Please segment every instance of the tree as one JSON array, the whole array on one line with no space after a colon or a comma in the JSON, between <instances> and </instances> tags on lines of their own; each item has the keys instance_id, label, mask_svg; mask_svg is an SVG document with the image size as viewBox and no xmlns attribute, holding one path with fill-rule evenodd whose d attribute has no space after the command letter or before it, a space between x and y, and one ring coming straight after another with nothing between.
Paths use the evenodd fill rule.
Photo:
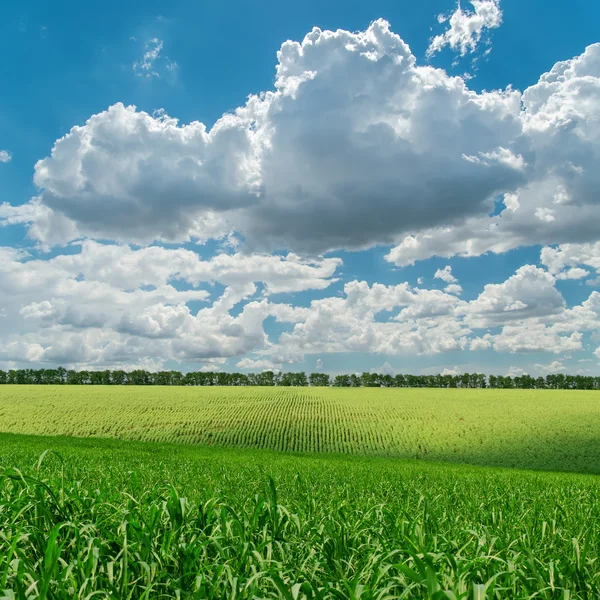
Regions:
<instances>
[{"instance_id":1,"label":"tree","mask_svg":"<svg viewBox=\"0 0 600 600\"><path fill-rule=\"evenodd\" d=\"M333 386L338 387L350 387L350 377L347 375L337 375L334 379Z\"/></svg>"},{"instance_id":2,"label":"tree","mask_svg":"<svg viewBox=\"0 0 600 600\"><path fill-rule=\"evenodd\" d=\"M311 387L326 387L330 385L330 376L325 373L311 373L308 378L309 383Z\"/></svg>"}]
</instances>

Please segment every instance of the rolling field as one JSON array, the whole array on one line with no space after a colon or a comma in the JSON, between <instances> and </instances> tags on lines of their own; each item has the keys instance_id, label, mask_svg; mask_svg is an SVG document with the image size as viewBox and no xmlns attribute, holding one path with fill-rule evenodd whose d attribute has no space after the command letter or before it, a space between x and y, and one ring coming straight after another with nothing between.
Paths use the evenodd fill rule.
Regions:
<instances>
[{"instance_id":1,"label":"rolling field","mask_svg":"<svg viewBox=\"0 0 600 600\"><path fill-rule=\"evenodd\" d=\"M94 439L28 437L2 434L0 444L0 598L119 598L276 599L292 600L335 599L522 600L532 598L570 600L596 599L600 583L600 484L595 476L520 471L372 457L308 455L300 456L274 452ZM60 453L41 455L49 447Z\"/></svg>"},{"instance_id":2,"label":"rolling field","mask_svg":"<svg viewBox=\"0 0 600 600\"><path fill-rule=\"evenodd\" d=\"M597 392L573 391L402 389L258 388L224 388L101 386L0 386L0 431L13 433L89 437L111 437L126 440L169 442L300 452L319 452L376 455L512 467L592 473L600 473L600 397Z\"/></svg>"},{"instance_id":3,"label":"rolling field","mask_svg":"<svg viewBox=\"0 0 600 600\"><path fill-rule=\"evenodd\" d=\"M592 600L600 588L600 479L600 399L595 392L408 389L96 387L54 386L0 386L0 600L64 599L175 599L390 600L394 599L461 600Z\"/></svg>"}]
</instances>

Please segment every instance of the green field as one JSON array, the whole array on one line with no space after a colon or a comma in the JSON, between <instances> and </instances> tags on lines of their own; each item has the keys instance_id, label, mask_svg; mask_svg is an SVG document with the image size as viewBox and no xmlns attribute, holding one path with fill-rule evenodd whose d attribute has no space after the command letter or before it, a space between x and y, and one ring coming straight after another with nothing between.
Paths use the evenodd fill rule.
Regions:
<instances>
[{"instance_id":1,"label":"green field","mask_svg":"<svg viewBox=\"0 0 600 600\"><path fill-rule=\"evenodd\" d=\"M118 439L196 444L289 451L367 454L523 468L600 473L600 396L599 392L573 391L400 389L264 388L220 388L104 386L0 386L0 431L15 433L91 437L114 437Z\"/></svg>"},{"instance_id":2,"label":"green field","mask_svg":"<svg viewBox=\"0 0 600 600\"><path fill-rule=\"evenodd\" d=\"M598 395L593 393L480 390L378 390L84 387L2 386L0 390L0 430L14 433L0 433L0 599L118 598L277 599L293 600L334 599L522 600L531 598L568 600L597 598L600 587L600 481L596 475L546 471L600 472ZM462 464L456 462L538 468L534 471Z\"/></svg>"},{"instance_id":3,"label":"green field","mask_svg":"<svg viewBox=\"0 0 600 600\"><path fill-rule=\"evenodd\" d=\"M370 457L297 455L259 451L131 442L0 435L0 459L3 465L18 465L21 473L5 468L0 476L0 587L22 592L21 598L90 598L95 591L100 598L275 598L448 599L596 598L600 583L600 488L596 476L540 473ZM47 454L37 469L38 456L47 448L54 448L61 456Z\"/></svg>"}]
</instances>

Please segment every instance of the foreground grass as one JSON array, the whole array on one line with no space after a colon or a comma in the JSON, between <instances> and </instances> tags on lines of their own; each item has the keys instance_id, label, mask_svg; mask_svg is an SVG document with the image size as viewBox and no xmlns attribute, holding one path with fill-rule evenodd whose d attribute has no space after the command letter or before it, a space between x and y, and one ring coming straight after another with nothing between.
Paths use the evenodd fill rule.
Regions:
<instances>
[{"instance_id":1,"label":"foreground grass","mask_svg":"<svg viewBox=\"0 0 600 600\"><path fill-rule=\"evenodd\" d=\"M531 472L352 456L300 455L94 439L28 437L0 434L0 586L5 598L273 598L300 600L316 598L520 599L531 598L594 599L600 586L600 488L594 476ZM59 454L48 453L39 458L48 447Z\"/></svg>"},{"instance_id":2,"label":"foreground grass","mask_svg":"<svg viewBox=\"0 0 600 600\"><path fill-rule=\"evenodd\" d=\"M401 389L255 388L213 388L109 386L0 386L0 431L27 434L108 437L123 439L293 451L379 455L508 467L600 473L600 393L580 391Z\"/></svg>"}]
</instances>

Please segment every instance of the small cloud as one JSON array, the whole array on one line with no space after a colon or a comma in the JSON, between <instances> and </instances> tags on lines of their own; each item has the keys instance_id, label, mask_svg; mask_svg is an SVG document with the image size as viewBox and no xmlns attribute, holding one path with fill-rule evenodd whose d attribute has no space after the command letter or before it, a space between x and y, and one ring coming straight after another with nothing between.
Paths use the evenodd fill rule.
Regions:
<instances>
[{"instance_id":1,"label":"small cloud","mask_svg":"<svg viewBox=\"0 0 600 600\"><path fill-rule=\"evenodd\" d=\"M445 368L439 373L443 376L457 376L461 374L459 370L456 367L451 369L447 368Z\"/></svg>"},{"instance_id":2,"label":"small cloud","mask_svg":"<svg viewBox=\"0 0 600 600\"><path fill-rule=\"evenodd\" d=\"M450 284L444 288L444 291L449 294L460 295L463 291L461 286L458 284L452 283L454 284Z\"/></svg>"},{"instance_id":3,"label":"small cloud","mask_svg":"<svg viewBox=\"0 0 600 600\"><path fill-rule=\"evenodd\" d=\"M589 271L585 269L577 267L573 267L569 269L561 272L556 275L556 278L560 280L575 280L582 279L590 275Z\"/></svg>"},{"instance_id":4,"label":"small cloud","mask_svg":"<svg viewBox=\"0 0 600 600\"><path fill-rule=\"evenodd\" d=\"M555 211L552 209L544 207L538 207L535 212L535 216L541 221L549 223L555 221L556 219L554 215Z\"/></svg>"},{"instance_id":5,"label":"small cloud","mask_svg":"<svg viewBox=\"0 0 600 600\"><path fill-rule=\"evenodd\" d=\"M371 369L370 368L370 372L378 374L395 376L399 372L391 366L389 362L386 361L382 366Z\"/></svg>"},{"instance_id":6,"label":"small cloud","mask_svg":"<svg viewBox=\"0 0 600 600\"><path fill-rule=\"evenodd\" d=\"M483 35L489 30L500 27L502 20L502 12L500 8L500 0L471 0L474 11L463 10L459 3L453 15L438 15L437 19L439 24L449 23L448 27L444 33L433 38L426 52L428 59L448 45L454 52L458 52L460 56L475 52L481 41ZM485 55L489 54L492 48L487 48Z\"/></svg>"},{"instance_id":7,"label":"small cloud","mask_svg":"<svg viewBox=\"0 0 600 600\"><path fill-rule=\"evenodd\" d=\"M12 154L6 150L0 150L0 163L7 163L11 161L12 159Z\"/></svg>"},{"instance_id":8,"label":"small cloud","mask_svg":"<svg viewBox=\"0 0 600 600\"><path fill-rule=\"evenodd\" d=\"M537 370L545 374L550 374L562 372L566 371L566 368L560 361L556 360L551 363L547 365L539 364L534 365Z\"/></svg>"},{"instance_id":9,"label":"small cloud","mask_svg":"<svg viewBox=\"0 0 600 600\"><path fill-rule=\"evenodd\" d=\"M318 358L316 362L315 370L322 370L323 366L323 362L321 358Z\"/></svg>"},{"instance_id":10,"label":"small cloud","mask_svg":"<svg viewBox=\"0 0 600 600\"><path fill-rule=\"evenodd\" d=\"M159 73L153 69L154 65L161 53L163 46L163 41L158 38L152 38L145 46L146 50L141 60L134 63L133 69L137 76L143 76L149 78L154 76L159 77Z\"/></svg>"},{"instance_id":11,"label":"small cloud","mask_svg":"<svg viewBox=\"0 0 600 600\"><path fill-rule=\"evenodd\" d=\"M519 367L511 366L508 371L506 375L506 376L511 377L517 377L529 374L523 369Z\"/></svg>"},{"instance_id":12,"label":"small cloud","mask_svg":"<svg viewBox=\"0 0 600 600\"><path fill-rule=\"evenodd\" d=\"M440 279L449 284L455 283L458 281L452 274L452 270L451 266L447 265L442 269L438 269L434 275L434 278Z\"/></svg>"},{"instance_id":13,"label":"small cloud","mask_svg":"<svg viewBox=\"0 0 600 600\"><path fill-rule=\"evenodd\" d=\"M253 359L245 357L239 361L236 365L238 368L252 370L275 371L279 371L282 365L278 363L275 363L267 359Z\"/></svg>"}]
</instances>

